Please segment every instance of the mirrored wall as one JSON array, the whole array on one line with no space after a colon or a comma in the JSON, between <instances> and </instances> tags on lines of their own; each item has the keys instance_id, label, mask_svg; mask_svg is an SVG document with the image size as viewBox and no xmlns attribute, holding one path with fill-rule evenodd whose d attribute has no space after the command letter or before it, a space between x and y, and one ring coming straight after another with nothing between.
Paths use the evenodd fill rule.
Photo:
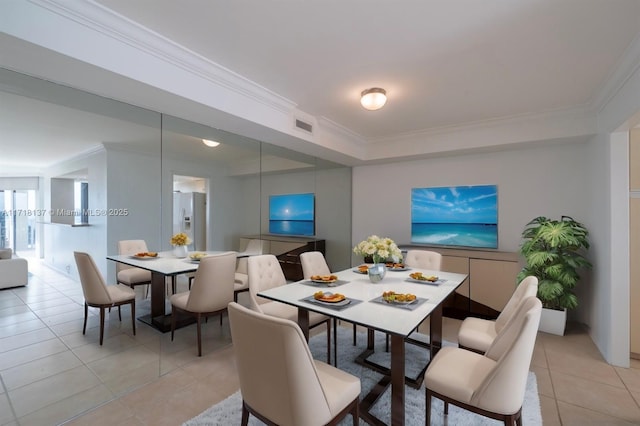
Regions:
<instances>
[{"instance_id":1,"label":"mirrored wall","mask_svg":"<svg viewBox=\"0 0 640 426\"><path fill-rule=\"evenodd\" d=\"M296 280L301 271L295 257L302 251L322 249L332 270L350 267L351 251L351 168L208 126L109 99L0 68L0 195L5 199L17 200L15 205L2 204L3 244L15 249L17 255L29 259L31 285L11 292L26 295L43 291L58 291L60 299L68 298L56 312L67 308L69 317L50 318L48 311L31 310L63 342L86 368L96 359L84 358L83 353L96 346L97 310L91 310L88 335L82 336L83 297L73 253L80 250L90 254L107 283L116 283L116 264L107 257L118 253L118 240L144 240L149 251L172 252L171 236L182 231L190 236L189 251L243 251L249 239L265 240L265 252L277 255L289 280ZM137 336L133 336L130 322L124 310L121 323L115 312L108 317L105 366L127 350L138 355L141 362L114 372L107 368L99 379L106 392L94 402L96 406L151 381L197 359L195 327L177 330L175 339L137 320ZM203 330L203 356L231 343L226 316L221 327L216 319ZM149 314L151 302L144 286L136 286L136 317ZM176 291L188 291L189 274L175 276ZM171 279L167 279L164 301L166 314L170 313ZM282 197L293 201L290 209L281 208ZM240 294L239 303L246 303L245 295Z\"/></svg>"}]
</instances>

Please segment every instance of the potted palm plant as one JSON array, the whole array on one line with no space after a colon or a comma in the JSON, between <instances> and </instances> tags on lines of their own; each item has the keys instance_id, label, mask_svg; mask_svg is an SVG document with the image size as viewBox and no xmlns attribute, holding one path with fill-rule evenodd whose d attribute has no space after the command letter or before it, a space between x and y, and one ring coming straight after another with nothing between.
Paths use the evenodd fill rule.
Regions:
<instances>
[{"instance_id":1,"label":"potted palm plant","mask_svg":"<svg viewBox=\"0 0 640 426\"><path fill-rule=\"evenodd\" d=\"M537 277L539 281L537 297L543 302L543 313L540 323L540 330L563 336L566 323L566 313L568 309L574 309L578 304L578 300L574 292L574 288L580 279L579 270L591 268L591 264L584 254L589 247L588 232L584 225L567 216L562 216L560 220L554 220L541 216L534 219L527 224L522 234L523 240L519 253L524 256L526 264L518 275L518 283L526 276L532 275Z\"/></svg>"}]
</instances>

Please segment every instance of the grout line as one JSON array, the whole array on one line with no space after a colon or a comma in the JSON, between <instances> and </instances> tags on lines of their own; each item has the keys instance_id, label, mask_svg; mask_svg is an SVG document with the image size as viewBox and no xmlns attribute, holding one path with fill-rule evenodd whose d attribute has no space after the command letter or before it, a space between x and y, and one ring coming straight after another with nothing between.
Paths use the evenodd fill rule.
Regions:
<instances>
[{"instance_id":1,"label":"grout line","mask_svg":"<svg viewBox=\"0 0 640 426\"><path fill-rule=\"evenodd\" d=\"M13 417L13 420L20 424L18 419L9 394L9 391L6 386L3 379L2 374L1 372L0 375L0 383L5 394Z\"/></svg>"},{"instance_id":2,"label":"grout line","mask_svg":"<svg viewBox=\"0 0 640 426\"><path fill-rule=\"evenodd\" d=\"M563 425L563 421L561 416L559 407L558 402L558 395L555 388L553 376L551 366L548 357L546 346L544 342L541 342L547 368L549 372L549 376L553 393L553 397L557 416L559 422L561 426Z\"/></svg>"}]
</instances>

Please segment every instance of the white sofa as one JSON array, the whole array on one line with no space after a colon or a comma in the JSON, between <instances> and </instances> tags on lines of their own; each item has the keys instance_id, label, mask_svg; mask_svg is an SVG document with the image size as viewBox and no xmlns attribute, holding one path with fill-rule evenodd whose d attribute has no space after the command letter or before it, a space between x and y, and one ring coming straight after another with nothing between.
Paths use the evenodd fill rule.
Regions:
<instances>
[{"instance_id":1,"label":"white sofa","mask_svg":"<svg viewBox=\"0 0 640 426\"><path fill-rule=\"evenodd\" d=\"M25 259L12 256L12 251L9 247L8 249L0 249L0 289L27 285L28 281L28 263Z\"/></svg>"}]
</instances>

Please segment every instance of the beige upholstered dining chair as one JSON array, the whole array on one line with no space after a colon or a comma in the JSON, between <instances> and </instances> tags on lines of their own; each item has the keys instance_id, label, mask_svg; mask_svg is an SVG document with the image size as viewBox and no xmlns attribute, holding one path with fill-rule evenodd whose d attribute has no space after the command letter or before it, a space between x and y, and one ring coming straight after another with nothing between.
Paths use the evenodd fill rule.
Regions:
<instances>
[{"instance_id":1,"label":"beige upholstered dining chair","mask_svg":"<svg viewBox=\"0 0 640 426\"><path fill-rule=\"evenodd\" d=\"M88 316L88 306L99 308L100 312L100 346L103 342L105 317L105 309L117 306L119 318L121 322L121 315L120 306L126 304L131 304L131 313L133 334L136 335L135 320L135 294L134 290L124 285L106 285L102 276L91 256L87 253L81 252L74 252L74 256L78 271L85 300L84 307L84 313L83 336L86 332L86 328Z\"/></svg>"},{"instance_id":2,"label":"beige upholstered dining chair","mask_svg":"<svg viewBox=\"0 0 640 426\"><path fill-rule=\"evenodd\" d=\"M404 265L411 267L441 271L442 254L433 251L423 250L408 250L406 256L404 260Z\"/></svg>"},{"instance_id":3,"label":"beige upholstered dining chair","mask_svg":"<svg viewBox=\"0 0 640 426\"><path fill-rule=\"evenodd\" d=\"M310 279L311 276L318 275L327 275L331 274L330 269L322 252L316 251L312 251L308 252L300 253L300 258L304 279ZM333 338L334 352L334 365L337 366L337 321L334 317L333 324L334 322L334 334ZM355 346L357 342L356 341L357 331L355 323L353 326L353 345Z\"/></svg>"},{"instance_id":4,"label":"beige upholstered dining chair","mask_svg":"<svg viewBox=\"0 0 640 426\"><path fill-rule=\"evenodd\" d=\"M117 282L128 286L133 289L136 285L147 285L146 290L147 295L151 280L151 272L143 269L127 265L120 262L116 262L116 266ZM146 243L144 240L122 240L118 242L118 255L132 255L134 254L148 251Z\"/></svg>"},{"instance_id":5,"label":"beige upholstered dining chair","mask_svg":"<svg viewBox=\"0 0 640 426\"><path fill-rule=\"evenodd\" d=\"M409 267L439 271L441 270L442 255L436 252L427 250L417 250L408 250L404 260L404 264ZM412 339L411 337L407 337L407 341L422 346L428 346L428 345L419 340ZM389 336L387 333L385 346L387 352L389 349Z\"/></svg>"},{"instance_id":6,"label":"beige upholstered dining chair","mask_svg":"<svg viewBox=\"0 0 640 426\"><path fill-rule=\"evenodd\" d=\"M281 286L286 284L286 280L280 264L275 255L269 254L248 257L249 292L251 309L261 313L281 318L292 320L297 322L298 312L298 308L258 296L258 292ZM331 318L315 312L309 312L309 327L312 328L326 323L327 335L327 362L331 363Z\"/></svg>"},{"instance_id":7,"label":"beige upholstered dining chair","mask_svg":"<svg viewBox=\"0 0 640 426\"><path fill-rule=\"evenodd\" d=\"M177 315L184 314L195 316L197 325L197 334L198 356L202 356L201 319L220 314L221 321L228 304L233 300L233 279L236 261L236 252L227 252L221 254L213 255L202 258L198 267L192 287L190 291L178 293L169 297L172 306L171 321L171 339L173 341Z\"/></svg>"},{"instance_id":8,"label":"beige upholstered dining chair","mask_svg":"<svg viewBox=\"0 0 640 426\"><path fill-rule=\"evenodd\" d=\"M534 276L527 276L520 282L507 304L495 321L472 317L467 317L461 324L458 334L458 342L460 347L480 353L486 352L496 337L514 315L520 305L526 298L537 295L538 283L538 279Z\"/></svg>"},{"instance_id":9,"label":"beige upholstered dining chair","mask_svg":"<svg viewBox=\"0 0 640 426\"><path fill-rule=\"evenodd\" d=\"M234 301L237 302L239 293L249 291L248 262L248 257L238 257L237 262L235 275L234 292ZM240 247L240 252L249 253L252 255L260 255L264 253L265 241L260 239L250 239L247 243L245 247Z\"/></svg>"},{"instance_id":10,"label":"beige upholstered dining chair","mask_svg":"<svg viewBox=\"0 0 640 426\"><path fill-rule=\"evenodd\" d=\"M352 415L354 425L358 424L359 409L360 379L323 362L313 359L301 329L295 322L250 310L236 303L230 303L228 308L231 333L236 359L242 397L242 426L247 425L250 413L269 425L296 426L335 425L348 414Z\"/></svg>"},{"instance_id":11,"label":"beige upholstered dining chair","mask_svg":"<svg viewBox=\"0 0 640 426\"><path fill-rule=\"evenodd\" d=\"M516 311L514 318L500 332L484 355L457 347L444 347L436 355L427 369L424 381L426 392L426 425L430 425L431 399L434 397L444 401L444 415L448 414L448 404L452 404L487 417L503 421L505 425L522 424L521 412L531 360L537 334L542 306L540 300L533 296L525 299Z\"/></svg>"}]
</instances>

